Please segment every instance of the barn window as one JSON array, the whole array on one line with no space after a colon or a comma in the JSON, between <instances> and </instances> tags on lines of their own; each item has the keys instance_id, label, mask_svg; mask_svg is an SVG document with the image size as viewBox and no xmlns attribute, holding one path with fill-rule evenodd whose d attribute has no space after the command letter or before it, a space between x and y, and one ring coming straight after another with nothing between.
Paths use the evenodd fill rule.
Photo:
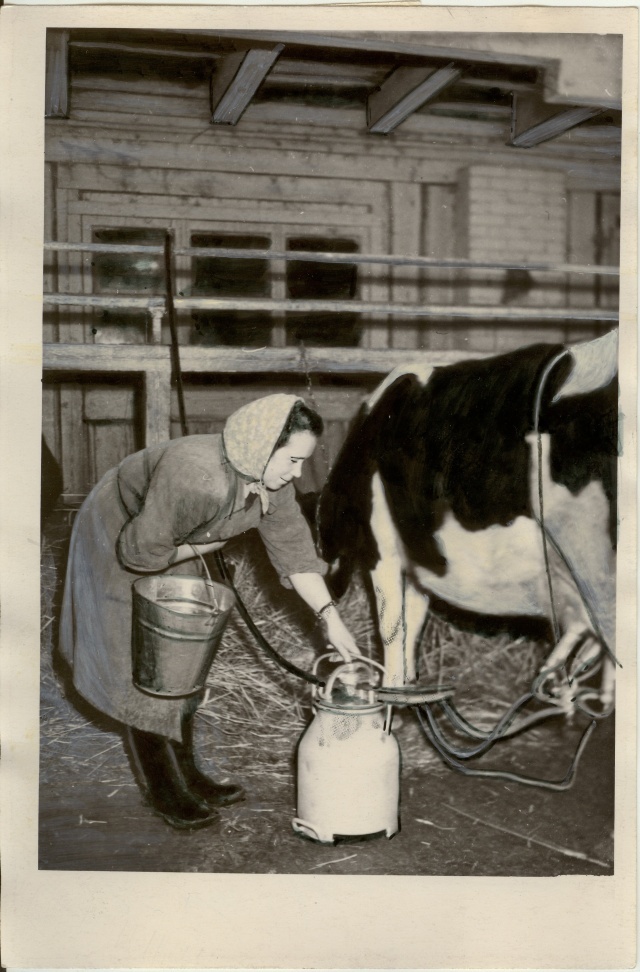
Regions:
<instances>
[{"instance_id":1,"label":"barn window","mask_svg":"<svg viewBox=\"0 0 640 972\"><path fill-rule=\"evenodd\" d=\"M192 293L194 297L262 298L271 296L269 260L210 256L194 256L192 260ZM261 347L270 344L272 321L269 311L237 310L197 310L192 312L193 326L190 343L201 345L223 345L253 347ZM191 247L215 247L233 249L269 249L271 242L268 236L229 234L195 233L191 235Z\"/></svg>"},{"instance_id":2,"label":"barn window","mask_svg":"<svg viewBox=\"0 0 640 972\"><path fill-rule=\"evenodd\" d=\"M347 301L355 298L357 291L357 266L353 264L289 260L286 265L287 296L292 299L304 300L315 299L322 300ZM346 311L330 312L288 313L286 319L286 341L288 345L296 344L301 340L307 345L353 347L359 344L362 329L358 314ZM288 239L287 246L288 251L305 252L358 253L357 242L347 239L308 237L296 237Z\"/></svg>"},{"instance_id":3,"label":"barn window","mask_svg":"<svg viewBox=\"0 0 640 972\"><path fill-rule=\"evenodd\" d=\"M162 254L134 253L92 253L93 287L94 293L100 295L122 295L148 297L162 295L164 291L164 274ZM95 311L93 333L96 341L102 343L145 343L149 327L149 313L144 309L116 307ZM166 230L159 228L103 228L93 230L93 242L98 243L129 245L137 244L164 245Z\"/></svg>"}]
</instances>

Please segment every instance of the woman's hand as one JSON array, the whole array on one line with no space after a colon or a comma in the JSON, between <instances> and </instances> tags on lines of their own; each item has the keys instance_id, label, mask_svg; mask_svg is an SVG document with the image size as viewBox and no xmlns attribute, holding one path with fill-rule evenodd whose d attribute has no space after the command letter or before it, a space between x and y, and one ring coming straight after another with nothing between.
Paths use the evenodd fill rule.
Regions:
<instances>
[{"instance_id":1,"label":"woman's hand","mask_svg":"<svg viewBox=\"0 0 640 972\"><path fill-rule=\"evenodd\" d=\"M311 572L307 573L291 574L289 578L294 589L318 616L322 625L327 642L338 651L345 662L349 662L353 657L360 655L355 640L342 620L322 575Z\"/></svg>"},{"instance_id":2,"label":"woman's hand","mask_svg":"<svg viewBox=\"0 0 640 972\"><path fill-rule=\"evenodd\" d=\"M337 650L345 662L351 661L353 656L358 656L360 653L353 637L341 618L335 606L332 607L323 612L321 624L323 625L325 636L330 645Z\"/></svg>"}]
</instances>

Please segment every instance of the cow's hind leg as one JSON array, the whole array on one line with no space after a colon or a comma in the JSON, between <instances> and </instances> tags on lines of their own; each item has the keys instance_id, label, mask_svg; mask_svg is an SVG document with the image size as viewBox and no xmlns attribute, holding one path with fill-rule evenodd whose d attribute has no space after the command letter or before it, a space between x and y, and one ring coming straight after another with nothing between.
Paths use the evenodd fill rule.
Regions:
<instances>
[{"instance_id":1,"label":"cow's hind leg","mask_svg":"<svg viewBox=\"0 0 640 972\"><path fill-rule=\"evenodd\" d=\"M378 548L379 560L371 575L377 610L379 632L384 647L385 685L401 686L416 680L416 667L415 658L416 644L422 632L428 606L428 598L416 590L406 573L401 543L394 526L380 477L377 473L372 480L372 530Z\"/></svg>"}]
</instances>

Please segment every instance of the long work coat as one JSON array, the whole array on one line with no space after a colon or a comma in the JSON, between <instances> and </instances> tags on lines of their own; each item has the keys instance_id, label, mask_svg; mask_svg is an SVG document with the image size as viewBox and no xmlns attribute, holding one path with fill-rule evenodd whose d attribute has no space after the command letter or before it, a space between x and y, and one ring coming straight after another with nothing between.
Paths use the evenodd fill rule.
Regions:
<instances>
[{"instance_id":1,"label":"long work coat","mask_svg":"<svg viewBox=\"0 0 640 972\"><path fill-rule=\"evenodd\" d=\"M197 544L226 540L256 527L283 585L290 588L289 574L310 572L325 573L326 565L317 557L308 526L297 503L293 483L269 493L269 510L262 515L259 497L251 494L245 499L246 482L226 460L221 434L184 437L128 456L118 467L108 471L86 499L76 517L71 537L60 629L60 650L71 666L75 686L82 696L99 710L127 725L181 740L181 720L197 706L198 696L185 699L153 698L135 687L132 680L132 583L142 574L157 572L185 572L183 563L171 568L177 546L189 542Z\"/></svg>"}]
</instances>

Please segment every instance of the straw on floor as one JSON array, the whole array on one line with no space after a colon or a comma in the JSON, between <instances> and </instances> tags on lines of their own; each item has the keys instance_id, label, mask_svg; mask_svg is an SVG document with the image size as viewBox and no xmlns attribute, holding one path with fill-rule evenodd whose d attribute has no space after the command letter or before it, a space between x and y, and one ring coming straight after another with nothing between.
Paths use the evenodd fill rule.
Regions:
<instances>
[{"instance_id":1,"label":"straw on floor","mask_svg":"<svg viewBox=\"0 0 640 972\"><path fill-rule=\"evenodd\" d=\"M198 752L203 765L224 776L267 777L275 786L292 782L295 744L311 715L311 686L283 671L259 648L239 616L234 611L211 671L197 722ZM134 785L118 732L108 732L79 709L62 671L53 663L53 646L69 528L64 522L42 540L42 620L41 777L44 783L70 774L112 788ZM456 685L456 703L469 719L482 727L491 727L514 700L527 689L548 645L501 632L489 637L465 631L433 614L429 619L420 656L421 681ZM236 586L263 635L300 668L311 670L315 657L327 649L313 615L293 592L286 591L278 583L258 541L247 538L230 545L226 556L234 569ZM356 577L340 605L341 613L364 654L381 662L370 605L362 578ZM424 738L410 710L397 711L393 722L403 751L403 765L417 771L448 772ZM538 730L532 731L525 742L535 744Z\"/></svg>"}]
</instances>

